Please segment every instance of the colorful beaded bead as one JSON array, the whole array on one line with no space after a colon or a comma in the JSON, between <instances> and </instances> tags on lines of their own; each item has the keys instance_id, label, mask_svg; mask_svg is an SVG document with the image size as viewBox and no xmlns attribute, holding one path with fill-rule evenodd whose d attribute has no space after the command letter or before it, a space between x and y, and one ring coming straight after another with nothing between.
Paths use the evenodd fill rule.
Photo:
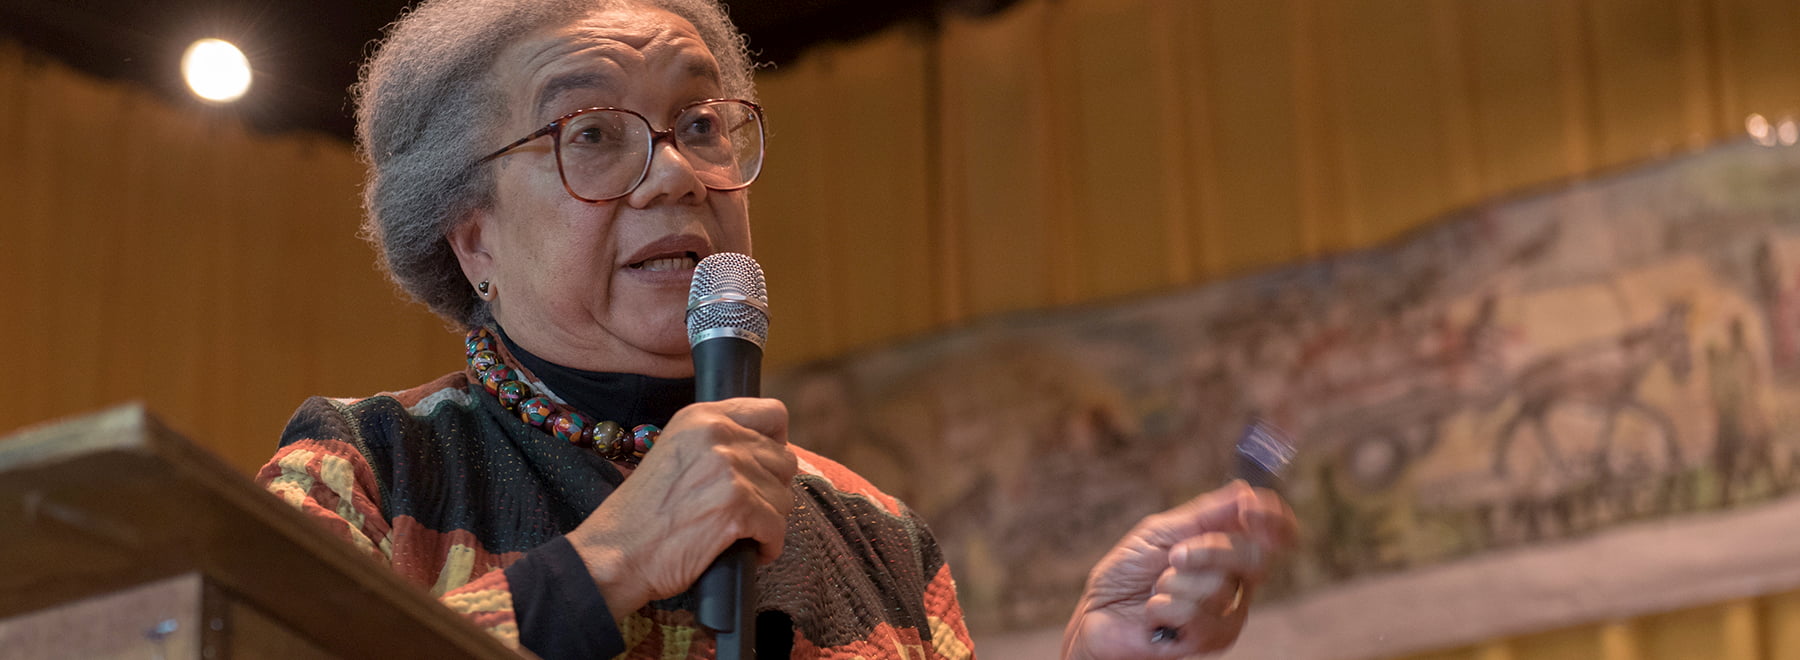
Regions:
<instances>
[{"instance_id":1,"label":"colorful beaded bead","mask_svg":"<svg viewBox=\"0 0 1800 660\"><path fill-rule=\"evenodd\" d=\"M487 370L477 372L481 375L482 383L489 393L497 395L499 383L518 380L517 373L509 367L503 364L497 364Z\"/></svg>"},{"instance_id":2,"label":"colorful beaded bead","mask_svg":"<svg viewBox=\"0 0 1800 660\"><path fill-rule=\"evenodd\" d=\"M605 445L595 447L606 457L612 460L629 461L633 454L634 442L631 435L621 432L610 437Z\"/></svg>"},{"instance_id":3,"label":"colorful beaded bead","mask_svg":"<svg viewBox=\"0 0 1800 660\"><path fill-rule=\"evenodd\" d=\"M634 428L632 434L633 438L632 455L640 460L650 450L655 438L660 431L659 427L649 424L642 424Z\"/></svg>"},{"instance_id":4,"label":"colorful beaded bead","mask_svg":"<svg viewBox=\"0 0 1800 660\"><path fill-rule=\"evenodd\" d=\"M533 394L531 388L522 381L511 380L502 383L498 386L496 396L508 411L516 411L520 403Z\"/></svg>"},{"instance_id":5,"label":"colorful beaded bead","mask_svg":"<svg viewBox=\"0 0 1800 660\"><path fill-rule=\"evenodd\" d=\"M551 415L557 412L556 407L546 396L535 396L520 403L518 412L522 421L533 426L541 426L547 423Z\"/></svg>"},{"instance_id":6,"label":"colorful beaded bead","mask_svg":"<svg viewBox=\"0 0 1800 660\"><path fill-rule=\"evenodd\" d=\"M556 413L551 419L550 424L553 434L557 439L581 445L586 438L584 432L589 420L579 412L570 410Z\"/></svg>"},{"instance_id":7,"label":"colorful beaded bead","mask_svg":"<svg viewBox=\"0 0 1800 660\"><path fill-rule=\"evenodd\" d=\"M590 432L590 445L601 450L617 441L617 438L624 434L620 424L607 420L592 426Z\"/></svg>"},{"instance_id":8,"label":"colorful beaded bead","mask_svg":"<svg viewBox=\"0 0 1800 660\"><path fill-rule=\"evenodd\" d=\"M653 447L660 431L655 425L640 425L627 434L618 423L610 421L593 422L583 414L556 403L546 396L539 395L530 384L524 381L517 370L504 364L498 352L496 337L485 328L470 332L465 342L466 356L474 376L506 409L519 415L522 421L560 440L590 449L611 460L635 464Z\"/></svg>"}]
</instances>

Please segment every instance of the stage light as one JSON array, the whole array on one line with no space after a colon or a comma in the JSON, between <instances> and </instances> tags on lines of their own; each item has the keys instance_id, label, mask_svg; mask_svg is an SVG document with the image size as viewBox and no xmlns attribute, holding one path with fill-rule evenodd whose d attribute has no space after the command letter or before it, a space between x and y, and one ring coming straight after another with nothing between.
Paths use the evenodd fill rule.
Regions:
<instances>
[{"instance_id":1,"label":"stage light","mask_svg":"<svg viewBox=\"0 0 1800 660\"><path fill-rule=\"evenodd\" d=\"M1751 114L1745 119L1746 131L1755 143L1762 146L1775 146L1778 139L1773 125L1762 114Z\"/></svg>"},{"instance_id":2,"label":"stage light","mask_svg":"<svg viewBox=\"0 0 1800 660\"><path fill-rule=\"evenodd\" d=\"M243 96L251 84L251 70L246 57L235 45L222 40L209 38L199 40L190 45L182 57L181 66L183 75L191 90L202 99L221 103L234 101Z\"/></svg>"}]
</instances>

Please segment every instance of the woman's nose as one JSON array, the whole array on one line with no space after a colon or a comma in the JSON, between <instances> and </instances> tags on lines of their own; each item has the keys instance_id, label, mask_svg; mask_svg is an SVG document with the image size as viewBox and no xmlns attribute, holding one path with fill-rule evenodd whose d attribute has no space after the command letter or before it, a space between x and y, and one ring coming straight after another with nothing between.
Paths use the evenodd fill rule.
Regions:
<instances>
[{"instance_id":1,"label":"woman's nose","mask_svg":"<svg viewBox=\"0 0 1800 660\"><path fill-rule=\"evenodd\" d=\"M681 153L673 139L662 139L658 138L653 145L651 160L644 181L626 198L629 205L635 208L646 208L662 202L695 203L705 197L707 189L685 155Z\"/></svg>"}]
</instances>

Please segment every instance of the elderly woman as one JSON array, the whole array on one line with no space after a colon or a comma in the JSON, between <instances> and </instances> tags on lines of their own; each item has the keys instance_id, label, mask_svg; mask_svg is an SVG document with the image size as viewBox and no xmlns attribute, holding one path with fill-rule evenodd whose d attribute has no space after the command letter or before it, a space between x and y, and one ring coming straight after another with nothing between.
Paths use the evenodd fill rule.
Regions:
<instances>
[{"instance_id":1,"label":"elderly woman","mask_svg":"<svg viewBox=\"0 0 1800 660\"><path fill-rule=\"evenodd\" d=\"M421 386L357 400L313 398L298 410L259 480L343 538L500 638L546 657L705 658L714 654L713 638L695 624L690 584L734 540L752 538L760 549L758 613L776 613L775 655L906 659L974 657L949 570L923 521L898 501L826 458L786 444L787 410L776 400L749 398L696 404L684 322L685 295L697 258L752 249L746 190L761 168L763 127L742 39L714 0L432 0L403 17L367 67L357 91L359 148L371 169L366 191L367 228L395 281L437 313L466 329L468 368ZM1229 645L1243 624L1246 599L1275 555L1294 541L1294 518L1275 495L1236 484L1144 520L1095 568L1066 633L1065 657L1174 658Z\"/></svg>"}]
</instances>

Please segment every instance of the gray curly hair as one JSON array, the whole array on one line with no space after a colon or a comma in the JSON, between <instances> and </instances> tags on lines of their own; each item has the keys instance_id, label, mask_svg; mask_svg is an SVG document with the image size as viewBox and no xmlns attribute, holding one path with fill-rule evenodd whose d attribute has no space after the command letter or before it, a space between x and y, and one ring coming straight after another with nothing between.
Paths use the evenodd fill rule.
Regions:
<instances>
[{"instance_id":1,"label":"gray curly hair","mask_svg":"<svg viewBox=\"0 0 1800 660\"><path fill-rule=\"evenodd\" d=\"M427 0L395 22L362 70L352 94L356 107L357 152L368 168L363 197L363 236L380 250L386 270L395 283L440 316L467 329L491 323L491 312L468 284L445 235L470 211L488 207L495 189L491 168L474 166L477 160L498 146L498 129L507 112L501 101L505 97L491 70L503 49L535 30L569 22L595 11L624 6L658 7L691 21L718 62L727 95L755 101L751 62L743 38L717 0Z\"/></svg>"}]
</instances>

